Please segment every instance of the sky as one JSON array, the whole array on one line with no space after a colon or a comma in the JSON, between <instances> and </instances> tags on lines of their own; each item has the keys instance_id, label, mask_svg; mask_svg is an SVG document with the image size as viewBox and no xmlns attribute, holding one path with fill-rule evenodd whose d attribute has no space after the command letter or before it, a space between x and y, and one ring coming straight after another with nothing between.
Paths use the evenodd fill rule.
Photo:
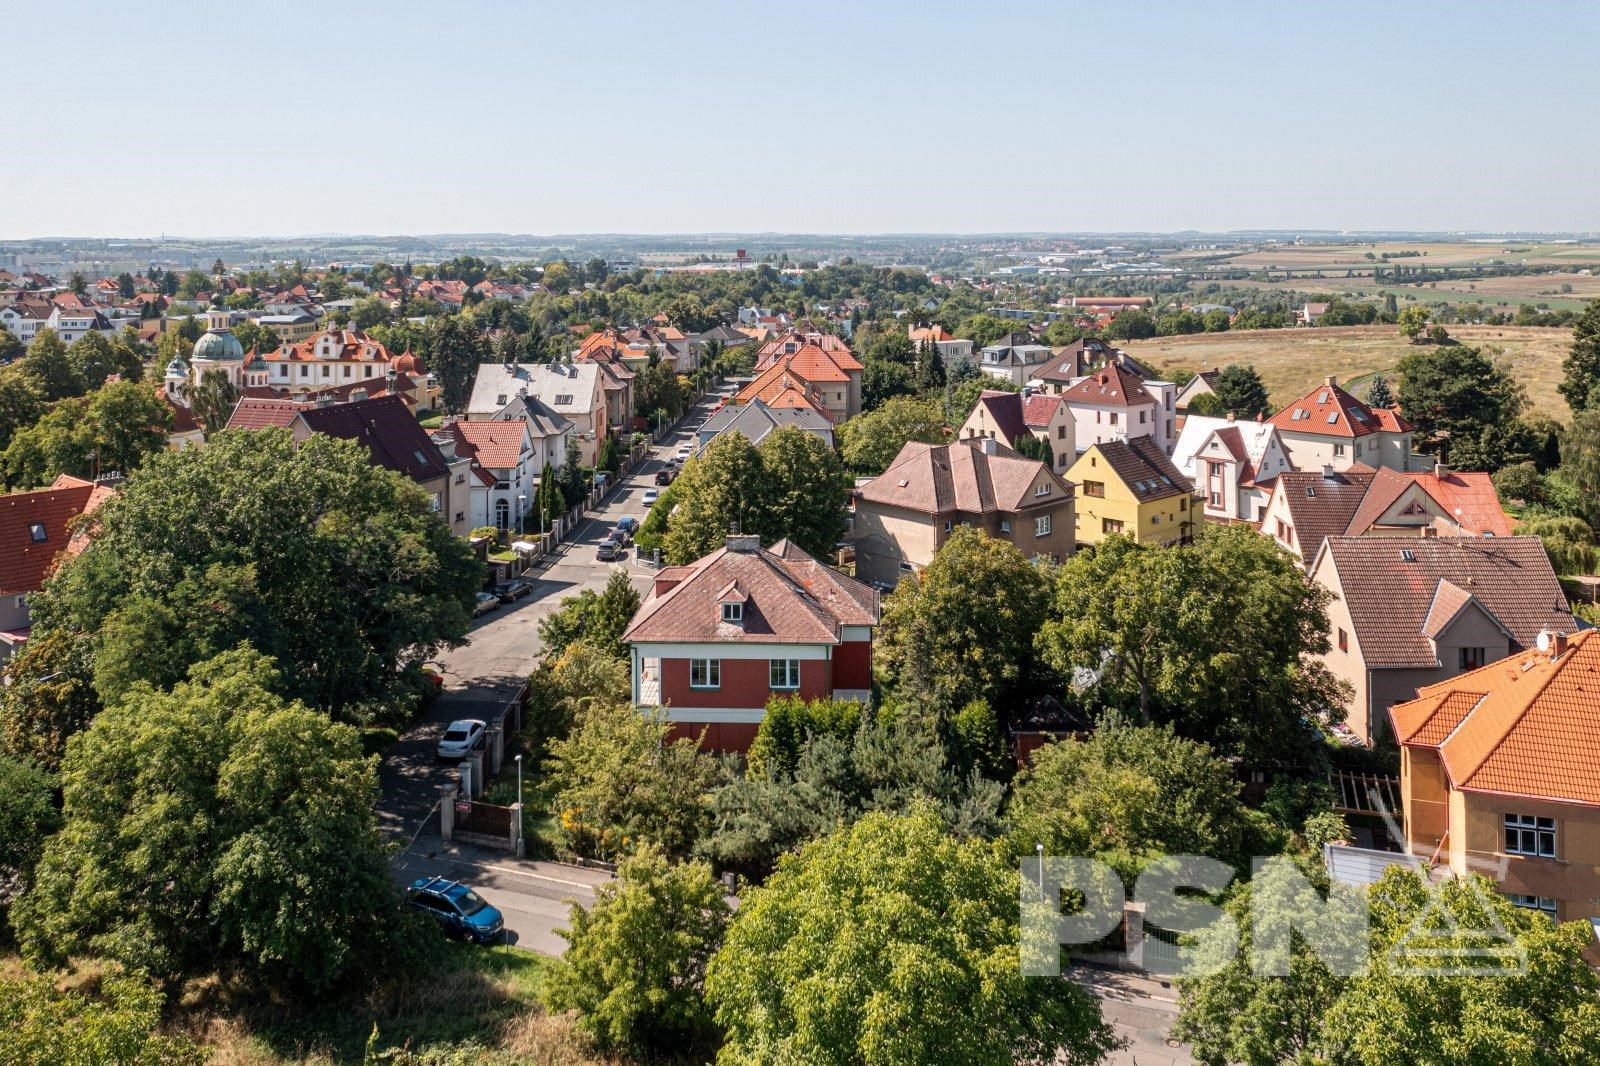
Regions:
<instances>
[{"instance_id":1,"label":"sky","mask_svg":"<svg viewBox=\"0 0 1600 1066\"><path fill-rule=\"evenodd\" d=\"M1600 113L1592 92L1600 3L1206 3L817 0L794 2L355 2L239 4L64 2L7 7L0 136L0 240L47 236L260 236L322 233L1105 232L1243 229L1600 230Z\"/></svg>"}]
</instances>

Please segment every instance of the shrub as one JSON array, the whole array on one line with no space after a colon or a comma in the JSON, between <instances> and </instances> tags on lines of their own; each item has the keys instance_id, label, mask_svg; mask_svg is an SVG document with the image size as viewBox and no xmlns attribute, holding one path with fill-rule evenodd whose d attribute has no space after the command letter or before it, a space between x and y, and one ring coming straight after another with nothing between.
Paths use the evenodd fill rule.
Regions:
<instances>
[{"instance_id":1,"label":"shrub","mask_svg":"<svg viewBox=\"0 0 1600 1066\"><path fill-rule=\"evenodd\" d=\"M784 697L772 696L767 703L765 714L748 754L750 773L772 776L792 772L808 736L831 735L848 742L854 735L860 723L862 707L858 701L821 698L809 701L797 696Z\"/></svg>"}]
</instances>

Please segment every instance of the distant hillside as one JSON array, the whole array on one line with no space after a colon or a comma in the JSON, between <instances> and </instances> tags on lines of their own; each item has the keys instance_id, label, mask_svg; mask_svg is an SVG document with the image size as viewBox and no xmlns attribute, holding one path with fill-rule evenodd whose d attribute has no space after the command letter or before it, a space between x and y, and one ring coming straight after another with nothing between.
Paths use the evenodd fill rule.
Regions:
<instances>
[{"instance_id":1,"label":"distant hillside","mask_svg":"<svg viewBox=\"0 0 1600 1066\"><path fill-rule=\"evenodd\" d=\"M1361 397L1372 374L1391 374L1396 363L1413 348L1392 325L1243 331L1170 337L1122 343L1130 354L1162 371L1216 369L1236 362L1254 364L1264 380L1275 406L1280 406L1303 394L1331 373ZM1562 377L1561 364L1571 345L1572 330L1530 327L1450 326L1450 335L1464 344L1503 352L1520 374L1534 410L1565 422L1570 412L1556 389Z\"/></svg>"}]
</instances>

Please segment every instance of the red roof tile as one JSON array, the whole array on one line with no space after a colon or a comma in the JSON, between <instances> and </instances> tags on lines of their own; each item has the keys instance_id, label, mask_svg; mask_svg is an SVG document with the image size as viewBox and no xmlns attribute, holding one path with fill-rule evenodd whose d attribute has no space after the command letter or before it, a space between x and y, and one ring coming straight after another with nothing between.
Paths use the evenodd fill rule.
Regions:
<instances>
[{"instance_id":1,"label":"red roof tile","mask_svg":"<svg viewBox=\"0 0 1600 1066\"><path fill-rule=\"evenodd\" d=\"M110 490L87 481L62 475L47 489L0 495L0 595L28 594L39 589L57 557L69 549L68 525L78 516L91 510L110 494Z\"/></svg>"}]
</instances>

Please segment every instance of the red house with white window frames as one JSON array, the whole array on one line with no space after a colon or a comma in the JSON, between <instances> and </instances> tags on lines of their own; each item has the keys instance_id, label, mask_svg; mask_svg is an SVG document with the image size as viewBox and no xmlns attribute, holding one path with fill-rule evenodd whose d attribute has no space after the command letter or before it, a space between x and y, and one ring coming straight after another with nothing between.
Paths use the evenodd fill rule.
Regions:
<instances>
[{"instance_id":1,"label":"red house with white window frames","mask_svg":"<svg viewBox=\"0 0 1600 1066\"><path fill-rule=\"evenodd\" d=\"M867 698L871 685L871 640L880 616L877 591L824 565L785 540L763 550L755 536L732 536L725 547L687 566L665 567L622 638L630 645L634 704L645 709L663 708L677 735L702 736L707 750L743 752L754 738L770 696L791 694L806 698Z\"/></svg>"}]
</instances>

